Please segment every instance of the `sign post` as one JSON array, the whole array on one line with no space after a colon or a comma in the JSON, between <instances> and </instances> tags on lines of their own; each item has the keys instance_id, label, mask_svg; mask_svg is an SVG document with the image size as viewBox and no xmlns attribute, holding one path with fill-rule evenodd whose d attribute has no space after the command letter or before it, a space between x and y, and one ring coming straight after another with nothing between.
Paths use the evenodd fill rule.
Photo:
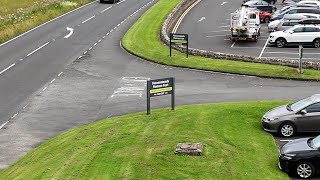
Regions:
<instances>
[{"instance_id":1,"label":"sign post","mask_svg":"<svg viewBox=\"0 0 320 180\"><path fill-rule=\"evenodd\" d=\"M175 86L174 88L175 81L174 83L175 79L173 78L165 78L163 79L149 80L147 83L147 115L151 114L150 113L150 103L151 97L156 97L160 96L169 95L171 94L171 109L174 110L175 110Z\"/></svg>"},{"instance_id":2,"label":"sign post","mask_svg":"<svg viewBox=\"0 0 320 180\"><path fill-rule=\"evenodd\" d=\"M303 46L301 45L299 45L299 73L302 74L302 65L303 51Z\"/></svg>"},{"instance_id":3,"label":"sign post","mask_svg":"<svg viewBox=\"0 0 320 180\"><path fill-rule=\"evenodd\" d=\"M170 58L172 55L172 45L185 45L186 47L186 53L188 59L189 51L188 34L180 34L170 33Z\"/></svg>"}]
</instances>

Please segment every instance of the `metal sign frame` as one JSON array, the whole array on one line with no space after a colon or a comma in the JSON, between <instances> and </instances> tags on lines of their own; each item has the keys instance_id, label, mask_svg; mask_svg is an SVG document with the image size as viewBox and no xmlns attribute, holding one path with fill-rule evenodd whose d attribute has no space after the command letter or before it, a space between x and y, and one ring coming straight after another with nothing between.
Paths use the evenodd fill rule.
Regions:
<instances>
[{"instance_id":1,"label":"metal sign frame","mask_svg":"<svg viewBox=\"0 0 320 180\"><path fill-rule=\"evenodd\" d=\"M188 34L182 34L170 33L170 58L172 55L172 45L185 45L186 47L186 56L188 59L189 53L189 43L188 43L189 41Z\"/></svg>"},{"instance_id":2,"label":"metal sign frame","mask_svg":"<svg viewBox=\"0 0 320 180\"><path fill-rule=\"evenodd\" d=\"M171 95L171 109L174 110L175 110L175 78L171 77L172 78L167 78L152 80L147 81L147 115L151 114L150 113L150 105L151 97L157 97L167 95Z\"/></svg>"}]
</instances>

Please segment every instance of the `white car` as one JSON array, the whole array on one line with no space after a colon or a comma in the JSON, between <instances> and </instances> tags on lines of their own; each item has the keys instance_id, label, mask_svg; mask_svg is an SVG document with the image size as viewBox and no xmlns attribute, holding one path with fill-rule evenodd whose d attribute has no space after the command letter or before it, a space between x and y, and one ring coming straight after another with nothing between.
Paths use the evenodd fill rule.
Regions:
<instances>
[{"instance_id":1,"label":"white car","mask_svg":"<svg viewBox=\"0 0 320 180\"><path fill-rule=\"evenodd\" d=\"M300 25L300 24L292 27L285 31L280 31L272 32L269 37L269 44L275 44L277 47L281 48L283 47L287 44L310 44L319 49L320 45L320 26L312 25L313 24L304 25Z\"/></svg>"},{"instance_id":2,"label":"white car","mask_svg":"<svg viewBox=\"0 0 320 180\"><path fill-rule=\"evenodd\" d=\"M306 1L301 1L295 4L301 5L299 4L308 5L320 6L320 2L318 1L304 0Z\"/></svg>"}]
</instances>

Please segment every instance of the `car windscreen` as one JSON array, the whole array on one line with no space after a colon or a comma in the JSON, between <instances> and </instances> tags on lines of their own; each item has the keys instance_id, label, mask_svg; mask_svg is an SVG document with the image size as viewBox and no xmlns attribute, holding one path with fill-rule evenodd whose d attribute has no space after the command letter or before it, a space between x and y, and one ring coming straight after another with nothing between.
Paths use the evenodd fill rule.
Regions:
<instances>
[{"instance_id":1,"label":"car windscreen","mask_svg":"<svg viewBox=\"0 0 320 180\"><path fill-rule=\"evenodd\" d=\"M313 103L311 99L309 98L305 98L307 99L303 99L294 103L290 105L290 109L293 111L297 111Z\"/></svg>"},{"instance_id":2,"label":"car windscreen","mask_svg":"<svg viewBox=\"0 0 320 180\"><path fill-rule=\"evenodd\" d=\"M320 136L315 137L312 141L312 145L318 149L320 148Z\"/></svg>"}]
</instances>

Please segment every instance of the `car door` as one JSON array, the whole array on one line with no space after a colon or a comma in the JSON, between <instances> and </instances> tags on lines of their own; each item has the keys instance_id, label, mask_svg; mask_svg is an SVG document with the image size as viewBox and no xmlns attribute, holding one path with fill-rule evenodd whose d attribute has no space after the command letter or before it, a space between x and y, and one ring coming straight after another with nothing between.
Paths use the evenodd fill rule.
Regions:
<instances>
[{"instance_id":1,"label":"car door","mask_svg":"<svg viewBox=\"0 0 320 180\"><path fill-rule=\"evenodd\" d=\"M304 35L305 33L304 40L303 42L308 43L314 42L312 41L316 38L317 28L315 27L305 27L304 30Z\"/></svg>"},{"instance_id":2,"label":"car door","mask_svg":"<svg viewBox=\"0 0 320 180\"><path fill-rule=\"evenodd\" d=\"M297 27L294 29L292 29L292 31L288 33L286 39L288 43L300 43L304 41L303 37L304 35L304 27Z\"/></svg>"},{"instance_id":3,"label":"car door","mask_svg":"<svg viewBox=\"0 0 320 180\"><path fill-rule=\"evenodd\" d=\"M300 113L297 114L296 117L295 123L297 127L298 131L310 132L311 131L320 131L320 103L316 103L311 105L306 108L305 109L307 113L306 114Z\"/></svg>"}]
</instances>

